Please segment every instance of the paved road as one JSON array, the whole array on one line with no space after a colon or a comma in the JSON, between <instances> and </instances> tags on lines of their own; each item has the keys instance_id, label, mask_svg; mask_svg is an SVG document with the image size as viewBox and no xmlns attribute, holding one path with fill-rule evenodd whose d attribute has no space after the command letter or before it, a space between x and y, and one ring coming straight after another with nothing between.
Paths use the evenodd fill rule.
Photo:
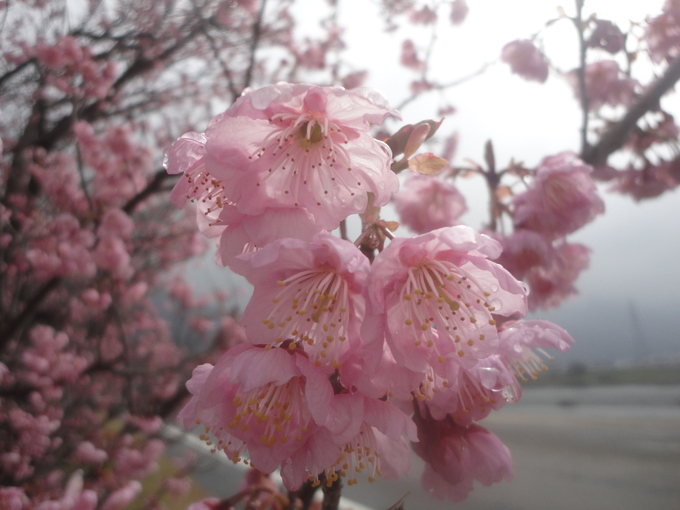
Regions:
<instances>
[{"instance_id":1,"label":"paved road","mask_svg":"<svg viewBox=\"0 0 680 510\"><path fill-rule=\"evenodd\" d=\"M452 508L464 510L680 510L680 387L624 387L576 389L538 389L526 391L521 403L506 408L485 420L484 425L495 433L510 447L515 463L515 480L511 483L504 482L490 487L477 486L468 500L458 506L439 501L426 494L420 487L419 479L422 463L415 457L410 478L396 482L380 480L373 484L362 481L356 486L344 490L342 494L371 508L385 509L406 493L411 491L404 508L418 510L444 510ZM237 484L235 477L214 466L200 475L200 481L218 496L234 493L228 479Z\"/></svg>"}]
</instances>

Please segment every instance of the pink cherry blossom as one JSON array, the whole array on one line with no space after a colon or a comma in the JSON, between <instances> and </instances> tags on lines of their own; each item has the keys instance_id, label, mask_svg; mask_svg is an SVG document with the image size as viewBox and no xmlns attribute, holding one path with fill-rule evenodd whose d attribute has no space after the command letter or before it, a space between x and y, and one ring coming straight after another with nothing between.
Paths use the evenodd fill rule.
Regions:
<instances>
[{"instance_id":1,"label":"pink cherry blossom","mask_svg":"<svg viewBox=\"0 0 680 510\"><path fill-rule=\"evenodd\" d=\"M661 15L650 19L645 30L645 38L649 47L648 51L653 61L657 63L661 63L665 60L669 62L676 58L680 53L680 10L678 2L674 0L667 0L664 5Z\"/></svg>"},{"instance_id":2,"label":"pink cherry blossom","mask_svg":"<svg viewBox=\"0 0 680 510\"><path fill-rule=\"evenodd\" d=\"M204 155L206 139L205 135L193 132L188 132L179 137L172 145L164 150L164 167L169 174L184 174L173 189L170 198L171 202L179 207L183 206L187 199L194 197L198 198L202 196L197 186L202 187L209 184L211 178L206 172L204 162ZM213 187L205 189L208 195Z\"/></svg>"},{"instance_id":3,"label":"pink cherry blossom","mask_svg":"<svg viewBox=\"0 0 680 510\"><path fill-rule=\"evenodd\" d=\"M503 246L503 252L495 261L500 264L518 279L524 279L529 271L536 266L549 267L553 264L556 253L551 244L543 235L532 230L518 229L508 236L504 236L494 233L490 234L493 238L498 240Z\"/></svg>"},{"instance_id":4,"label":"pink cherry blossom","mask_svg":"<svg viewBox=\"0 0 680 510\"><path fill-rule=\"evenodd\" d=\"M437 21L437 13L427 6L424 6L420 9L413 9L409 17L410 21L414 24L430 25Z\"/></svg>"},{"instance_id":5,"label":"pink cherry blossom","mask_svg":"<svg viewBox=\"0 0 680 510\"><path fill-rule=\"evenodd\" d=\"M584 245L573 243L563 243L555 247L554 256L550 264L546 266L535 266L526 274L526 280L531 290L529 297L529 306L531 310L539 308L548 309L558 306L562 301L579 293L574 284L581 271L587 268L589 264L589 249Z\"/></svg>"},{"instance_id":6,"label":"pink cherry blossom","mask_svg":"<svg viewBox=\"0 0 680 510\"><path fill-rule=\"evenodd\" d=\"M666 112L658 112L658 116L655 116L654 122L648 121L646 126L638 131L632 133L626 145L631 148L634 152L641 154L654 145L671 143L680 136L680 128L676 123L673 115ZM614 177L619 172L614 171ZM610 166L610 171L613 170Z\"/></svg>"},{"instance_id":7,"label":"pink cherry blossom","mask_svg":"<svg viewBox=\"0 0 680 510\"><path fill-rule=\"evenodd\" d=\"M187 199L197 200L197 219L199 230L208 237L217 239L216 263L228 267L238 255L256 250L275 240L287 237L308 240L322 229L314 215L306 209L292 205L282 205L270 202L267 207L251 209L248 213L243 213L229 197L241 196L236 175L226 181L215 177L223 171L225 162L229 160L234 167L252 166L252 158L240 148L226 147L230 136L244 136L237 126L242 117L232 118L231 123L212 136L206 149L207 135L193 133L187 133L178 139L166 152L166 168L169 173L184 173L173 190L170 201L181 207ZM231 135L224 128L234 129ZM210 128L207 134L213 134ZM224 115L214 121L223 119ZM256 139L253 144L260 142Z\"/></svg>"},{"instance_id":8,"label":"pink cherry blossom","mask_svg":"<svg viewBox=\"0 0 680 510\"><path fill-rule=\"evenodd\" d=\"M575 341L565 330L550 322L542 320L522 320L520 321L508 321L503 324L500 331L501 343L500 354L504 361L517 378L524 380L528 377L535 380L538 373L548 369L543 359L553 359L544 349L549 348L555 348L562 352L567 352Z\"/></svg>"},{"instance_id":9,"label":"pink cherry blossom","mask_svg":"<svg viewBox=\"0 0 680 510\"><path fill-rule=\"evenodd\" d=\"M528 80L536 81L543 83L547 80L549 69L549 64L542 52L537 48L531 40L517 40L511 42L504 46L501 56L502 61L509 64L512 72Z\"/></svg>"},{"instance_id":10,"label":"pink cherry blossom","mask_svg":"<svg viewBox=\"0 0 680 510\"><path fill-rule=\"evenodd\" d=\"M601 48L609 53L614 54L622 50L625 45L625 38L622 32L615 24L608 20L595 20L595 27L591 33L587 43L589 47Z\"/></svg>"},{"instance_id":11,"label":"pink cherry blossom","mask_svg":"<svg viewBox=\"0 0 680 510\"><path fill-rule=\"evenodd\" d=\"M488 416L491 411L500 409L508 402L516 402L519 398L518 386L513 373L505 364L501 355L493 355L478 361L474 367L467 369L459 367L455 377L451 377L445 385L441 385L430 395L425 395L425 399L421 399L427 407L431 416L435 419L442 420L449 414L458 425L467 426Z\"/></svg>"},{"instance_id":12,"label":"pink cherry blossom","mask_svg":"<svg viewBox=\"0 0 680 510\"><path fill-rule=\"evenodd\" d=\"M19 487L0 487L0 508L8 510L22 510L23 508L27 508L30 503L23 490Z\"/></svg>"},{"instance_id":13,"label":"pink cherry blossom","mask_svg":"<svg viewBox=\"0 0 680 510\"><path fill-rule=\"evenodd\" d=\"M256 495L249 503L256 507L265 509L273 506L278 498L282 495L280 491L280 486L270 475L262 473L256 469L251 468L247 471L240 484L239 491L250 490Z\"/></svg>"},{"instance_id":14,"label":"pink cherry blossom","mask_svg":"<svg viewBox=\"0 0 680 510\"><path fill-rule=\"evenodd\" d=\"M202 201L197 209L198 226L202 233L208 237L217 239L216 243L217 249L215 257L217 264L224 266L231 266L238 255L256 251L270 243L283 238L292 238L308 241L321 230L314 217L307 209L292 207L275 207L267 208L259 214L253 215L240 213L235 205L223 204L219 207L214 208L208 203Z\"/></svg>"},{"instance_id":15,"label":"pink cherry blossom","mask_svg":"<svg viewBox=\"0 0 680 510\"><path fill-rule=\"evenodd\" d=\"M221 505L222 501L221 499L213 497L207 498L189 505L186 510L215 510L224 506L225 505ZM231 510L231 506L229 510ZM226 508L223 510L227 510Z\"/></svg>"},{"instance_id":16,"label":"pink cherry blossom","mask_svg":"<svg viewBox=\"0 0 680 510\"><path fill-rule=\"evenodd\" d=\"M137 416L129 414L125 416L125 420L128 424L133 426L150 435L158 432L163 426L163 421L160 416L150 416L152 417Z\"/></svg>"},{"instance_id":17,"label":"pink cherry blossom","mask_svg":"<svg viewBox=\"0 0 680 510\"><path fill-rule=\"evenodd\" d=\"M243 315L242 322L249 337L257 342L277 346L288 340L296 342L317 365L331 364L337 368L350 349L360 346L359 330L365 307L363 292L369 272L368 259L352 243L337 238L329 234L319 234L309 243L293 239L283 239L268 245L261 251L234 261L233 269L247 278L254 286L254 293Z\"/></svg>"},{"instance_id":18,"label":"pink cherry blossom","mask_svg":"<svg viewBox=\"0 0 680 510\"><path fill-rule=\"evenodd\" d=\"M475 424L465 427L458 425L449 418L442 420L434 420L426 414L416 413L414 419L418 428L419 442L413 444L414 451L427 462L421 479L424 488L437 498L458 502L463 501L472 489L475 480L486 486L503 480L511 481L513 477L513 463L508 448L493 434L484 428Z\"/></svg>"},{"instance_id":19,"label":"pink cherry blossom","mask_svg":"<svg viewBox=\"0 0 680 510\"><path fill-rule=\"evenodd\" d=\"M639 201L656 197L665 192L676 188L680 183L680 158L676 158L670 161L662 161L655 165L648 161L642 169L631 168L617 172L616 181L612 189L617 192L631 195L635 201Z\"/></svg>"},{"instance_id":20,"label":"pink cherry blossom","mask_svg":"<svg viewBox=\"0 0 680 510\"><path fill-rule=\"evenodd\" d=\"M466 18L469 11L466 0L454 0L451 5L450 22L454 25L458 25L462 23Z\"/></svg>"},{"instance_id":21,"label":"pink cherry blossom","mask_svg":"<svg viewBox=\"0 0 680 510\"><path fill-rule=\"evenodd\" d=\"M299 351L286 348L265 349L248 345L238 345L226 352L214 367L209 364L198 366L187 386L193 397L179 415L186 427L201 423L207 431L201 437L216 449L223 450L236 463L247 450L252 466L265 473L270 473L297 451L315 427L326 422L333 393L327 374L319 370Z\"/></svg>"},{"instance_id":22,"label":"pink cherry blossom","mask_svg":"<svg viewBox=\"0 0 680 510\"><path fill-rule=\"evenodd\" d=\"M362 86L368 76L368 71L357 71L348 74L342 78L342 86L346 89L351 90Z\"/></svg>"},{"instance_id":23,"label":"pink cherry blossom","mask_svg":"<svg viewBox=\"0 0 680 510\"><path fill-rule=\"evenodd\" d=\"M468 210L463 196L451 182L428 176L413 174L406 179L403 186L395 196L396 210L400 217L401 223L418 234L423 234L432 230L457 224L460 216Z\"/></svg>"},{"instance_id":24,"label":"pink cherry blossom","mask_svg":"<svg viewBox=\"0 0 680 510\"><path fill-rule=\"evenodd\" d=\"M157 470L158 466L157 461L162 454L165 446L163 442L159 439L151 439L140 449L125 446L119 449L116 453L116 463L115 468L117 473L135 479L142 479L147 475Z\"/></svg>"},{"instance_id":25,"label":"pink cherry blossom","mask_svg":"<svg viewBox=\"0 0 680 510\"><path fill-rule=\"evenodd\" d=\"M588 64L585 69L586 90L589 110L597 110L604 105L615 106L623 105L627 107L631 106L636 96L635 91L637 84L636 80L628 77L621 71L617 62L613 60L604 60ZM581 97L577 71L573 70L566 77L571 84L577 99Z\"/></svg>"},{"instance_id":26,"label":"pink cherry blossom","mask_svg":"<svg viewBox=\"0 0 680 510\"><path fill-rule=\"evenodd\" d=\"M440 229L411 239L399 238L393 240L374 262L369 282L370 298L367 317L377 318L364 323L363 334L367 337L385 334L396 361L412 370L422 372L429 366L442 365L448 357L465 367L474 366L477 360L495 353L498 347L498 335L494 315L509 316L527 313L526 288L503 268L487 259L497 257L501 250L500 244L466 226L457 226ZM373 321L382 321L382 329Z\"/></svg>"},{"instance_id":27,"label":"pink cherry blossom","mask_svg":"<svg viewBox=\"0 0 680 510\"><path fill-rule=\"evenodd\" d=\"M412 40L408 39L403 41L402 46L401 59L400 61L402 65L417 72L422 72L425 68L425 63L419 58L417 50Z\"/></svg>"},{"instance_id":28,"label":"pink cherry blossom","mask_svg":"<svg viewBox=\"0 0 680 510\"><path fill-rule=\"evenodd\" d=\"M43 501L35 506L35 510L94 510L97 506L98 501L97 492L90 490L84 490L83 471L78 468L70 477L67 483L62 498L58 501Z\"/></svg>"},{"instance_id":29,"label":"pink cherry blossom","mask_svg":"<svg viewBox=\"0 0 680 510\"><path fill-rule=\"evenodd\" d=\"M393 402L406 402L410 403L413 399L413 392L421 391L421 386L427 375L422 372L415 372L399 364L394 358L388 344L381 337L379 342L373 342L367 347L351 351L349 358L341 365L340 374L342 385L347 388L354 388L359 392L367 396L378 399L386 397ZM381 327L379 321L374 321L373 326ZM424 369L432 374L432 370ZM440 377L433 373L434 378Z\"/></svg>"},{"instance_id":30,"label":"pink cherry blossom","mask_svg":"<svg viewBox=\"0 0 680 510\"><path fill-rule=\"evenodd\" d=\"M375 193L377 206L385 205L398 188L398 181L390 169L391 157L388 149L368 134L370 123L380 123L389 115L398 116L397 112L388 108L383 98L376 93L360 89L348 90L337 88L280 83L255 90L249 90L227 111L214 119L205 135L186 134L167 153L166 167L172 172L184 171L185 176L177 186L176 197L187 192L202 195L201 189L209 183L210 193L221 193L223 203L233 203L240 213L256 215L271 207L299 207L308 210L322 228L333 229L349 214L364 212L367 202L367 192ZM198 157L203 146L203 158Z\"/></svg>"},{"instance_id":31,"label":"pink cherry blossom","mask_svg":"<svg viewBox=\"0 0 680 510\"><path fill-rule=\"evenodd\" d=\"M596 215L604 212L604 204L591 177L592 168L585 164L572 153L565 152L557 155L545 158L539 165L534 179L526 191L515 196L512 203L515 228L524 228L538 232L550 240L559 238L580 228L592 220Z\"/></svg>"},{"instance_id":32,"label":"pink cherry blossom","mask_svg":"<svg viewBox=\"0 0 680 510\"><path fill-rule=\"evenodd\" d=\"M114 492L106 499L101 507L101 510L121 510L132 502L142 490L142 486L140 482L136 480L132 480L122 487Z\"/></svg>"},{"instance_id":33,"label":"pink cherry blossom","mask_svg":"<svg viewBox=\"0 0 680 510\"><path fill-rule=\"evenodd\" d=\"M356 475L366 471L369 483L380 477L395 479L406 474L410 466L410 455L407 440L418 441L415 425L406 414L390 403L367 397L358 393L353 394L343 393L334 397L324 426L317 429L309 437L306 443L282 467L283 484L290 489L297 489L306 479L319 484L318 474L324 471L329 485L340 477L345 478L349 486L358 483Z\"/></svg>"},{"instance_id":34,"label":"pink cherry blossom","mask_svg":"<svg viewBox=\"0 0 680 510\"><path fill-rule=\"evenodd\" d=\"M90 441L85 441L79 444L74 455L77 462L89 464L100 464L108 459L108 454L103 450L96 448Z\"/></svg>"}]
</instances>

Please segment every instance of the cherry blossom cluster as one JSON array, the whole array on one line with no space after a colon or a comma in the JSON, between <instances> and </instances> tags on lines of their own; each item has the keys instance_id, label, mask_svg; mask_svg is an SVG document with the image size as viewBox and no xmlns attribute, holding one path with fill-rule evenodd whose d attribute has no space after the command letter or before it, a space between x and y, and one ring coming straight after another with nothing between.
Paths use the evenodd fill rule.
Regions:
<instances>
[{"instance_id":1,"label":"cherry blossom cluster","mask_svg":"<svg viewBox=\"0 0 680 510\"><path fill-rule=\"evenodd\" d=\"M525 282L531 291L528 297L529 309L556 307L565 299L577 294L575 283L580 273L589 266L589 249L581 244L568 242L565 237L583 227L604 211L604 203L600 197L592 177L592 167L583 163L574 153L564 153L545 158L535 169L512 167L499 171L478 166L470 170L485 178L492 189L493 221L498 226L508 219L512 232L505 233L489 228L484 232L502 245L503 250L489 258L500 264L516 278ZM466 210L465 199L454 184L455 177L465 169L449 167L435 177L413 174L404 181L404 187L395 197L396 210L403 224L418 234L460 223L460 217ZM509 182L516 182L519 178L523 181L524 190L511 194Z\"/></svg>"},{"instance_id":2,"label":"cherry blossom cluster","mask_svg":"<svg viewBox=\"0 0 680 510\"><path fill-rule=\"evenodd\" d=\"M326 39L308 40L302 52L294 42L289 2L269 3L266 14L257 1L200 3L194 11L169 0L67 5L49 0L21 0L3 5L0 62L0 336L0 508L25 509L121 509L140 496L142 480L156 470L164 449L161 426L187 393L183 384L196 362L211 360L242 338L242 328L233 321L230 299L221 291L209 303L181 278L181 264L205 248L189 217L167 205L167 175L160 167L160 149L204 111L184 108L204 93L219 89L223 99L235 98L253 80L327 67L325 53L341 46L340 31L330 25ZM159 490L176 496L187 489L189 464L181 465ZM268 58L254 52L268 46L277 47L276 65L262 65ZM335 70L357 85L364 75L358 70ZM146 490L144 508L163 508L163 503ZM216 53L228 68L213 72ZM193 80L192 71L203 65L202 80ZM256 44L242 44L256 32Z\"/></svg>"},{"instance_id":3,"label":"cherry blossom cluster","mask_svg":"<svg viewBox=\"0 0 680 510\"><path fill-rule=\"evenodd\" d=\"M531 309L556 307L565 299L578 293L574 285L581 271L589 266L589 249L582 244L566 242L565 237L581 228L604 211L604 205L591 176L592 168L585 164L572 153L563 153L545 159L540 163L530 184L524 192L516 194L509 203L509 211L513 219L514 232L508 235L494 234L503 246L503 252L498 260L516 277L525 280L530 287L529 304Z\"/></svg>"},{"instance_id":4,"label":"cherry blossom cluster","mask_svg":"<svg viewBox=\"0 0 680 510\"><path fill-rule=\"evenodd\" d=\"M186 393L183 383L197 359L177 344L181 339L171 329L168 318L178 315L159 306L157 294L168 295L167 307L179 302L189 332L205 339L203 349L223 350L239 339L239 329L226 313L220 318L204 316L205 306L179 281L165 277L170 268L205 249L188 216L177 213L164 201L143 193L154 170L151 150L141 145L133 124L77 121L56 132L58 147L27 143L25 136L11 136L11 122L2 127L4 156L0 164L0 508L25 509L122 509L140 495L142 479L156 470L166 442L160 437L163 420ZM115 66L92 61L91 51L67 36L50 45L41 43L25 48L24 56L45 72L44 85L35 98L42 106L69 96L76 101L100 100L115 76L105 74ZM182 466L164 483L165 491L186 492L188 467ZM21 116L6 108L4 119L17 123ZM156 220L165 215L176 219L165 226ZM199 358L211 359L211 352Z\"/></svg>"},{"instance_id":5,"label":"cherry blossom cluster","mask_svg":"<svg viewBox=\"0 0 680 510\"><path fill-rule=\"evenodd\" d=\"M578 10L547 23L573 22L581 42L579 66L564 74L584 114L581 151L548 156L533 169L514 163L499 171L489 149L485 166L444 167L441 157L414 153L442 122L426 121L372 138L368 127L396 114L374 93L283 84L240 95L251 84L305 79L357 88L370 74L342 57L348 32L338 25L338 2L330 2L318 36L299 35L291 1L192 2L192 10L171 0L72 4L47 0L17 0L4 5L0 87L0 508L121 508L140 496L140 480L155 469L162 453L159 427L188 393L181 383L195 363L210 362L198 371L186 420L228 424L205 434L214 445L265 470L280 466L290 487L370 470L370 476L403 474L408 440L428 462L424 482L436 493L457 500L477 481L486 483L511 476L507 451L477 424L490 411L520 396L516 377L534 376L542 367L541 347L569 348L569 337L553 324L519 320L525 308L553 306L575 291L574 280L588 262L588 249L565 239L603 210L589 177L611 182L613 188L640 201L678 187L677 125L662 98L677 80L680 22L677 0L667 0L659 14L627 28ZM438 29L455 29L469 14L465 0L379 2L388 28L403 37L400 56L409 102L436 90L440 116L454 113L445 91L461 77L441 75L431 64ZM199 230L219 242L218 261L251 279L256 291L240 327L230 314L224 293L197 299L176 266L204 247L193 220L168 207L165 196L178 178L172 202L197 201ZM557 74L539 33L507 45L500 58L524 78L543 81ZM458 224L467 205L451 179L476 173L486 178L491 196L490 221L482 235ZM266 477L250 475L252 506L281 505L284 498ZM205 133L188 133L168 151L169 176L160 168L160 148L234 101L238 103L213 121ZM390 242L397 222L380 220L379 209L393 197L402 223L419 236ZM354 244L329 234L358 212L364 227ZM188 488L184 463L161 489L177 496ZM220 379L233 400L228 406L212 405L218 392L203 392ZM388 450L378 465L357 438L371 438L370 452ZM607 164L613 151L629 158L621 170ZM252 359L271 375L263 380L250 373ZM451 161L456 135L451 135L440 154ZM284 399L285 411L267 408L272 396ZM399 195L393 172L408 172ZM146 508L163 508L157 496L146 497ZM635 70L652 61L653 79ZM271 412L278 413L273 428L262 425ZM508 273L528 284L527 293ZM417 38L430 30L429 44Z\"/></svg>"},{"instance_id":6,"label":"cherry blossom cluster","mask_svg":"<svg viewBox=\"0 0 680 510\"><path fill-rule=\"evenodd\" d=\"M183 134L166 152L167 171L182 174L171 198L180 206L189 200L197 203L198 229L217 240L217 262L246 277L255 289L241 319L246 338L244 344L231 348L216 363L197 366L187 386L193 397L179 415L186 427L202 426L201 438L235 462L242 461L265 474L279 469L286 489L297 490L304 484L331 486L341 477L351 486L363 472L369 480L403 477L409 469L409 440L427 464L422 483L436 496L460 502L478 480L484 485L513 477L509 452L497 437L477 424L493 410L518 399L522 393L515 377L533 376L544 367L540 353L545 346L567 351L573 339L553 323L520 320L527 313L527 287L495 261L503 250L499 242L466 226L443 226L409 238L396 238L389 232L397 226L379 219L378 211L399 188L390 147L399 147L402 135L407 154L413 154L411 139L423 140L430 129L408 128L385 145L373 139L368 128L398 114L374 91L282 83L245 92L234 105L212 120L206 132ZM553 215L566 214L544 190L558 187L553 178L539 177L527 195L525 222L547 220L541 206ZM352 214L362 215L363 231L355 243L330 233ZM426 196L415 193L422 211L433 209ZM462 212L459 206L453 213L435 214L441 224ZM584 199L577 189L566 208L579 206ZM370 244L368 233L382 233L382 243ZM432 179L441 194L451 191L428 175L418 177ZM429 169L420 157L411 168ZM557 218L544 229L564 228ZM586 210L571 226L591 218ZM413 176L414 189L427 187ZM409 206L418 210L416 197Z\"/></svg>"},{"instance_id":7,"label":"cherry blossom cluster","mask_svg":"<svg viewBox=\"0 0 680 510\"><path fill-rule=\"evenodd\" d=\"M94 59L90 48L80 44L73 36L67 35L58 40L54 45L41 42L29 48L28 58L34 57L52 72L48 75L48 84L61 93L78 96L82 95L86 98L105 98L117 74L115 62L111 61L99 63Z\"/></svg>"},{"instance_id":8,"label":"cherry blossom cluster","mask_svg":"<svg viewBox=\"0 0 680 510\"><path fill-rule=\"evenodd\" d=\"M202 250L202 244L186 217L163 229L154 220L156 214L174 212L162 202L146 205L146 217L125 210L125 204L135 195L150 169L148 151L139 147L125 125L98 132L83 120L75 125L72 133L85 172L91 172L91 183L85 190L80 186L78 163L68 151L26 150L27 169L40 191L38 196L11 194L0 208L2 260L0 264L0 348L0 507L24 509L121 509L141 494L140 480L156 470L166 442L159 438L164 416L173 410L173 402L184 395L183 382L196 360L174 342L166 316L173 314L156 306L150 289L164 282L159 271L170 267ZM207 348L213 335L225 350L240 334L228 314L214 321L199 315L204 306L180 280L166 281L171 302L180 302L194 340L203 334ZM178 468L176 476L166 481L167 490L186 491L186 468ZM10 164L2 163L2 182L6 182Z\"/></svg>"}]
</instances>

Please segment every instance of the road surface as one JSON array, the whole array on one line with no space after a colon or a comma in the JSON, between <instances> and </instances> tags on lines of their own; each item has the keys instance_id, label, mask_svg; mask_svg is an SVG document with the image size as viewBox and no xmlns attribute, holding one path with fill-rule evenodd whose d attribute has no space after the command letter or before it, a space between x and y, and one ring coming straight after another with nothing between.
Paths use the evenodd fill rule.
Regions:
<instances>
[{"instance_id":1,"label":"road surface","mask_svg":"<svg viewBox=\"0 0 680 510\"><path fill-rule=\"evenodd\" d=\"M361 480L358 485L343 489L343 496L375 510L386 509L409 491L404 508L416 510L599 510L680 510L680 386L618 386L612 387L527 389L521 402L494 413L482 423L501 438L511 450L515 465L515 480L510 483L504 482L488 487L477 486L467 501L456 505L435 499L423 491L419 481L422 463L415 455L410 477L399 481L379 480L373 484ZM213 455L203 460L203 469L197 473L198 482L216 496L233 495L239 477L232 465L220 462L222 456Z\"/></svg>"}]
</instances>

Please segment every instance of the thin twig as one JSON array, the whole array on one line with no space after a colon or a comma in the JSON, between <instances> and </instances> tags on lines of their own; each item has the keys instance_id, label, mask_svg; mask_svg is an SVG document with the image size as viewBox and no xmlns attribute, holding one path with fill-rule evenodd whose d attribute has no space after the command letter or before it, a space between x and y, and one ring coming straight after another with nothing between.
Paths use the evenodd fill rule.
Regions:
<instances>
[{"instance_id":1,"label":"thin twig","mask_svg":"<svg viewBox=\"0 0 680 510\"><path fill-rule=\"evenodd\" d=\"M7 324L0 332L0 353L16 332L20 328L27 324L33 314L35 313L36 309L47 297L62 281L62 277L53 277L33 296L23 309L21 313Z\"/></svg>"},{"instance_id":2,"label":"thin twig","mask_svg":"<svg viewBox=\"0 0 680 510\"><path fill-rule=\"evenodd\" d=\"M447 83L433 85L428 91L439 91L448 89L462 84L484 73L488 68L497 63L497 61L492 61L484 64L477 70L470 74L461 77ZM415 100L420 97L421 93L414 93L397 105L396 109L400 110Z\"/></svg>"},{"instance_id":3,"label":"thin twig","mask_svg":"<svg viewBox=\"0 0 680 510\"><path fill-rule=\"evenodd\" d=\"M127 214L131 214L142 201L161 189L161 186L165 180L174 177L173 175L169 174L164 170L159 170L143 189L134 196L123 206L122 210Z\"/></svg>"},{"instance_id":4,"label":"thin twig","mask_svg":"<svg viewBox=\"0 0 680 510\"><path fill-rule=\"evenodd\" d=\"M244 89L250 86L255 65L255 58L262 29L262 23L266 6L266 0L262 0L259 12L258 17L253 26L253 33L250 48L250 55L248 68L247 68L244 80Z\"/></svg>"},{"instance_id":5,"label":"thin twig","mask_svg":"<svg viewBox=\"0 0 680 510\"><path fill-rule=\"evenodd\" d=\"M221 56L215 40L209 32L205 25L201 24L203 28L203 34L206 38L210 46L214 56L222 70L223 73L227 81L228 88L233 98L237 98L239 94L232 76L232 74L229 68ZM199 7L194 0L192 3L197 17L201 15Z\"/></svg>"},{"instance_id":6,"label":"thin twig","mask_svg":"<svg viewBox=\"0 0 680 510\"><path fill-rule=\"evenodd\" d=\"M342 484L342 479L340 477L329 485L325 480L322 480L321 486L324 496L322 504L322 510L338 510L341 496ZM326 477L320 477L321 479Z\"/></svg>"},{"instance_id":7,"label":"thin twig","mask_svg":"<svg viewBox=\"0 0 680 510\"><path fill-rule=\"evenodd\" d=\"M576 17L574 21L577 30L579 42L579 67L577 71L579 91L580 95L582 115L581 138L581 153L585 153L589 148L587 136L588 134L589 112L589 99L586 86L586 54L587 48L584 35L584 29L582 15L584 0L576 0Z\"/></svg>"}]
</instances>

